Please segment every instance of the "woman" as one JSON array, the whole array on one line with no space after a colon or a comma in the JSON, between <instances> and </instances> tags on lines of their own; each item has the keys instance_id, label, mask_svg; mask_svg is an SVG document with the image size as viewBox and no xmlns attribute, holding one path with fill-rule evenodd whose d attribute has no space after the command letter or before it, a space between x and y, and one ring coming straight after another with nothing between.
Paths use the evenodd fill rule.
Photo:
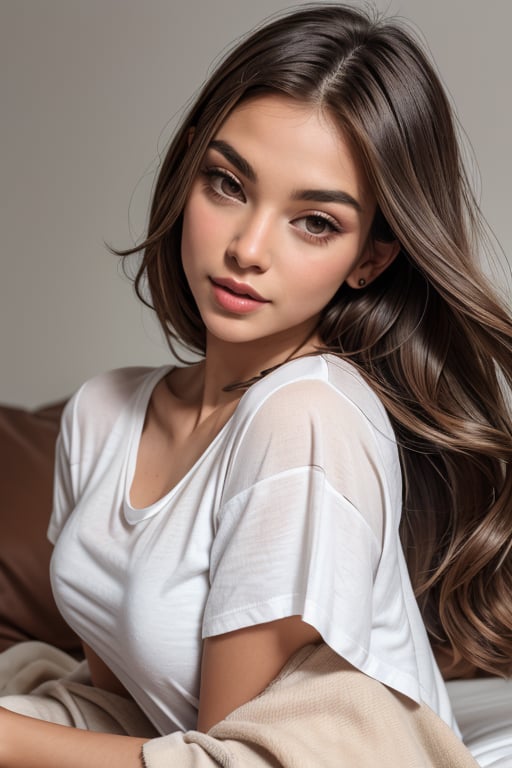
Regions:
<instances>
[{"instance_id":1,"label":"woman","mask_svg":"<svg viewBox=\"0 0 512 768\"><path fill-rule=\"evenodd\" d=\"M475 265L477 211L462 169L449 106L433 69L410 34L395 21L373 20L355 9L334 5L301 10L259 29L232 52L211 77L174 138L158 177L136 285L141 298L153 306L172 347L177 340L204 358L193 366L115 371L86 383L67 406L59 442L54 509L49 534L56 547L52 564L53 587L63 614L83 639L93 687L136 703L149 722L148 732L127 736L81 732L2 711L0 765L68 767L71 752L76 765L139 766L148 736L196 729L204 733L263 692L293 655L308 645L324 643L353 669L434 712L453 729L457 728L429 640L447 677L469 674L511 675L512 619L507 603L511 585L512 427L503 392L510 384L512 322ZM37 710L33 698L3 701L7 708L50 721L76 724L59 705Z\"/></svg>"}]
</instances>

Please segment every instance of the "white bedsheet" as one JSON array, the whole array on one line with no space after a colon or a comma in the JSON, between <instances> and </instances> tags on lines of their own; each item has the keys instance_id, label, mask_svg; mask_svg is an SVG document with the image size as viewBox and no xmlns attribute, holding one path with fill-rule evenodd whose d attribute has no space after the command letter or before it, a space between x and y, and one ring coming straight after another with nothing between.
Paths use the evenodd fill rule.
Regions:
<instances>
[{"instance_id":1,"label":"white bedsheet","mask_svg":"<svg viewBox=\"0 0 512 768\"><path fill-rule=\"evenodd\" d=\"M464 741L482 768L512 768L512 680L503 680L499 678L482 678L471 680L460 680L449 682L447 687L457 721L461 730Z\"/></svg>"}]
</instances>

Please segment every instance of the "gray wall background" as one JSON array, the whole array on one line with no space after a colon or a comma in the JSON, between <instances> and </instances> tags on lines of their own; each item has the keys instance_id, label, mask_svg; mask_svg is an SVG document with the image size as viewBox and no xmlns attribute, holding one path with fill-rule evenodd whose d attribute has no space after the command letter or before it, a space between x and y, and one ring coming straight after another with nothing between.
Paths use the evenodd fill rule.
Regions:
<instances>
[{"instance_id":1,"label":"gray wall background","mask_svg":"<svg viewBox=\"0 0 512 768\"><path fill-rule=\"evenodd\" d=\"M291 5L280 0L192 0L183 3L170 0L0 0L0 361L0 402L33 407L65 396L96 372L121 365L166 363L170 357L151 315L140 306L115 257L103 246L105 241L122 248L132 244L143 232L149 195L159 152L165 147L176 117L204 79L214 60L234 39L268 15ZM512 161L510 146L512 123L510 45L512 1L502 0L375 0L374 6L410 18L426 38L476 156L482 180L480 198L486 216L510 260L512 253L511 195Z\"/></svg>"}]
</instances>

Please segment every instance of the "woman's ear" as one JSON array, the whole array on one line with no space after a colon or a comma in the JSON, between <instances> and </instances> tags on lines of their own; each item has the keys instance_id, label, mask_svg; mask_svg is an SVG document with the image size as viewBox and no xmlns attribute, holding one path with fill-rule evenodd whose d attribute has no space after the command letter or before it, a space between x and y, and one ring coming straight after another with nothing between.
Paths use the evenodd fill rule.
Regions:
<instances>
[{"instance_id":1,"label":"woman's ear","mask_svg":"<svg viewBox=\"0 0 512 768\"><path fill-rule=\"evenodd\" d=\"M385 271L390 264L394 261L400 250L400 244L397 239L390 241L383 241L371 239L367 245L359 261L357 266L347 278L346 283L352 288L360 289L371 283Z\"/></svg>"}]
</instances>

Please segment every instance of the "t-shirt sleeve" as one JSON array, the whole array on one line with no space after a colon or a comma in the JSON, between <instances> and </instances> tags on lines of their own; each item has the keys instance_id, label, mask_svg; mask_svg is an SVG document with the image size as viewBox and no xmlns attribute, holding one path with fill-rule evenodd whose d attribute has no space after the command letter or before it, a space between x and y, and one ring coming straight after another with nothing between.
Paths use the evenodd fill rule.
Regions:
<instances>
[{"instance_id":1,"label":"t-shirt sleeve","mask_svg":"<svg viewBox=\"0 0 512 768\"><path fill-rule=\"evenodd\" d=\"M292 615L301 615L304 621L314 626L332 648L358 665L369 649L372 624L373 583L387 526L399 524L390 518L388 473L395 474L396 447L391 439L383 452L377 428L351 400L322 380L293 383L272 394L258 410L241 439L232 460L211 555L211 588L204 616L203 636L210 636Z\"/></svg>"}]
</instances>

